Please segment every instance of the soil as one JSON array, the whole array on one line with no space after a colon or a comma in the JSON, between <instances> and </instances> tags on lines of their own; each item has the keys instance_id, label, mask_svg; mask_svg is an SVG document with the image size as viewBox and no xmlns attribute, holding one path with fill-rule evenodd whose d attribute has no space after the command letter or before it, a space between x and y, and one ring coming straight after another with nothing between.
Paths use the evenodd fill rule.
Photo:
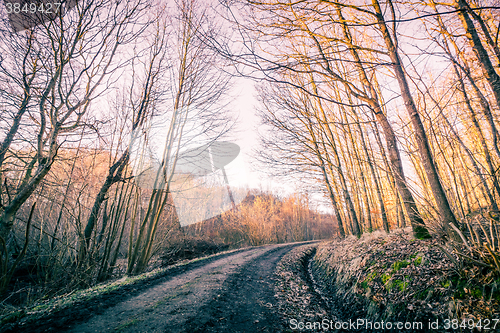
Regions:
<instances>
[{"instance_id":1,"label":"soil","mask_svg":"<svg viewBox=\"0 0 500 333\"><path fill-rule=\"evenodd\" d=\"M335 304L330 304L327 296L322 294L320 290L316 290L316 284L312 275L308 268L316 252L316 248L322 244L310 244L295 248L288 252L279 262L275 273L277 281L275 285L275 293L277 300L279 312L282 316L285 327L281 332L285 332L289 333L298 331L293 323L304 322L322 322L323 319L332 320L341 320L340 314ZM327 330L333 332L337 332L334 330Z\"/></svg>"},{"instance_id":2,"label":"soil","mask_svg":"<svg viewBox=\"0 0 500 333\"><path fill-rule=\"evenodd\" d=\"M237 333L242 332L282 332L285 324L277 308L277 303L274 294L274 287L276 283L275 270L277 264L283 256L297 245L288 245L280 247L273 247L259 257L250 261L236 273L229 277L217 294L201 310L181 332L205 333L218 332L228 332Z\"/></svg>"},{"instance_id":3,"label":"soil","mask_svg":"<svg viewBox=\"0 0 500 333\"><path fill-rule=\"evenodd\" d=\"M120 290L74 306L33 322L12 324L4 331L11 332L168 332L281 332L284 324L277 310L274 293L276 265L285 253L304 243L273 245L251 248L196 262L180 267L157 279L122 288Z\"/></svg>"},{"instance_id":4,"label":"soil","mask_svg":"<svg viewBox=\"0 0 500 333\"><path fill-rule=\"evenodd\" d=\"M156 278L136 283L53 312L48 316L20 320L0 327L0 332L164 332L172 333L255 332L297 332L296 323L344 322L365 318L370 321L401 322L438 320L442 324L446 318L475 320L498 317L500 311L497 281L490 289L467 280L465 285L449 260L437 247L434 240L422 241L413 239L407 231L396 231L388 235L379 232L358 238L350 237L342 241L316 242L270 245L244 249L207 258L169 269ZM332 326L329 331L338 332Z\"/></svg>"}]
</instances>

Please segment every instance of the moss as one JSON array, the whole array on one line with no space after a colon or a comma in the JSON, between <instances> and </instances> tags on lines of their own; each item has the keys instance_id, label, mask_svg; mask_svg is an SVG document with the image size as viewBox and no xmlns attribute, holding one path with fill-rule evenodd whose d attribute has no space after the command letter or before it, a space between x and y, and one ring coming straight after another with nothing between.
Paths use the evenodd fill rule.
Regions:
<instances>
[{"instance_id":1,"label":"moss","mask_svg":"<svg viewBox=\"0 0 500 333\"><path fill-rule=\"evenodd\" d=\"M449 280L444 280L446 281L441 281L441 283L440 283L443 288L449 288L451 285L451 281Z\"/></svg>"},{"instance_id":2,"label":"moss","mask_svg":"<svg viewBox=\"0 0 500 333\"><path fill-rule=\"evenodd\" d=\"M425 289L421 291L416 294L417 299L422 300L426 299L428 295L431 291L431 289Z\"/></svg>"},{"instance_id":3,"label":"moss","mask_svg":"<svg viewBox=\"0 0 500 333\"><path fill-rule=\"evenodd\" d=\"M403 261L397 261L393 263L392 267L392 271L395 272L396 272L403 268L408 266L411 263L406 260L401 260Z\"/></svg>"},{"instance_id":4,"label":"moss","mask_svg":"<svg viewBox=\"0 0 500 333\"><path fill-rule=\"evenodd\" d=\"M372 272L366 276L364 280L360 283L360 285L363 289L367 289L369 285L369 283L375 279L377 277L378 273L375 271Z\"/></svg>"},{"instance_id":5,"label":"moss","mask_svg":"<svg viewBox=\"0 0 500 333\"><path fill-rule=\"evenodd\" d=\"M462 287L462 289L457 289L454 294L454 298L459 299L464 299L466 295L465 291Z\"/></svg>"},{"instance_id":6,"label":"moss","mask_svg":"<svg viewBox=\"0 0 500 333\"><path fill-rule=\"evenodd\" d=\"M382 273L381 279L386 289L389 291L392 289L392 282L391 284L390 280L392 276L390 274L386 273L384 273L383 275Z\"/></svg>"},{"instance_id":7,"label":"moss","mask_svg":"<svg viewBox=\"0 0 500 333\"><path fill-rule=\"evenodd\" d=\"M477 298L481 298L483 297L483 293L481 288L477 287L476 287L471 290L470 289L470 293L473 297Z\"/></svg>"},{"instance_id":8,"label":"moss","mask_svg":"<svg viewBox=\"0 0 500 333\"><path fill-rule=\"evenodd\" d=\"M417 266L421 264L423 259L421 256L420 256L416 257L416 258L414 262L415 266Z\"/></svg>"},{"instance_id":9,"label":"moss","mask_svg":"<svg viewBox=\"0 0 500 333\"><path fill-rule=\"evenodd\" d=\"M431 237L431 236L426 228L422 226L417 226L413 228L414 235L416 239L430 239Z\"/></svg>"},{"instance_id":10,"label":"moss","mask_svg":"<svg viewBox=\"0 0 500 333\"><path fill-rule=\"evenodd\" d=\"M375 271L373 271L373 272L369 274L365 280L369 279L371 281L377 277L378 273Z\"/></svg>"},{"instance_id":11,"label":"moss","mask_svg":"<svg viewBox=\"0 0 500 333\"><path fill-rule=\"evenodd\" d=\"M404 281L396 279L397 280L393 281L393 286L399 289L399 291L403 292L408 288L409 282L405 279Z\"/></svg>"},{"instance_id":12,"label":"moss","mask_svg":"<svg viewBox=\"0 0 500 333\"><path fill-rule=\"evenodd\" d=\"M482 298L483 296L483 292L481 288L477 287L470 288L464 287L462 287L457 289L454 295L456 299L465 299L467 295L469 295L475 298Z\"/></svg>"},{"instance_id":13,"label":"moss","mask_svg":"<svg viewBox=\"0 0 500 333\"><path fill-rule=\"evenodd\" d=\"M465 299L468 293L470 293L470 285L468 281L458 276L454 276L450 279L451 285L455 289L454 296L457 299Z\"/></svg>"}]
</instances>

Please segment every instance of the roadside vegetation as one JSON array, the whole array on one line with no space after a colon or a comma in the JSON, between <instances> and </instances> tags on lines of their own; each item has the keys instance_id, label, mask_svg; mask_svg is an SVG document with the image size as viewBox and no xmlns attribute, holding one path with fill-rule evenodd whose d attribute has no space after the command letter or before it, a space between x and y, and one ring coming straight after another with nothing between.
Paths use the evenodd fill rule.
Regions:
<instances>
[{"instance_id":1,"label":"roadside vegetation","mask_svg":"<svg viewBox=\"0 0 500 333\"><path fill-rule=\"evenodd\" d=\"M172 225L161 226L158 232L171 233L170 237L161 243L149 263L145 275L127 274L127 246L122 247L118 256L117 264L112 273L106 280L115 281L110 283L98 284L103 281L88 282L90 289L83 288L93 296L115 290L115 285L120 286L124 283L128 284L136 280L135 275L140 280L148 278L158 270L178 263L226 251L252 246L329 238L334 235L335 228L332 216L316 213L306 206L304 199L297 196L280 199L272 195L253 191L237 206L237 210L231 210L206 221L180 228ZM24 262L17 267L5 298L2 303L0 320L8 322L16 319L16 313L34 312L33 305L57 296L69 304L74 297L80 302L86 299L75 296L75 291L83 287L68 284L55 284L53 280L48 281L40 278L40 270L47 271L52 270L52 274L58 274L60 281L72 282L75 278L74 272L68 268L54 267L46 267L36 262L37 256L32 253L33 248L28 247ZM58 303L57 298L50 302ZM79 282L83 277L78 277ZM95 283L99 286L94 288Z\"/></svg>"},{"instance_id":2,"label":"roadside vegetation","mask_svg":"<svg viewBox=\"0 0 500 333\"><path fill-rule=\"evenodd\" d=\"M222 36L221 25L209 3L189 0L169 3L145 0L122 2L103 0L83 0L60 12L56 20L45 20L20 32L11 27L12 19L3 12L0 21L0 106L0 315L8 316L19 307L28 307L42 300L88 288L106 281L139 275L159 266L239 247L328 237L335 233L332 216L318 214L309 207L303 194L280 198L260 192L233 188L233 193L249 200L236 205L220 162L211 156L217 165L209 166L212 184L199 184L207 171L188 158L194 147L231 140L235 121L229 110L232 78L229 61L208 45L206 39L212 36ZM195 203L182 213L177 197L184 193ZM209 196L222 191L220 198L230 197L232 208L227 213L222 203ZM191 213L204 217L188 223L181 218ZM211 215L203 211L212 207Z\"/></svg>"},{"instance_id":3,"label":"roadside vegetation","mask_svg":"<svg viewBox=\"0 0 500 333\"><path fill-rule=\"evenodd\" d=\"M426 0L280 1L130 0L77 0L54 16L23 26L5 11L0 11L0 315L8 315L15 309L58 295L72 293L116 278L136 276L163 265L239 247L337 237L351 242L375 231L398 238L409 252L376 243L369 245L384 252L377 263L344 261L317 251L333 270L327 277L341 276L345 270L357 269L356 290L379 316L390 316L411 306L441 315L451 310L458 318L496 313L500 270L500 71L500 2L496 0ZM255 81L260 144L254 152L256 169L266 172L275 181L296 187L296 193L286 196L230 187L224 166L240 152L234 144L238 126L230 103L241 76ZM438 288L418 284L417 274L439 275ZM410 227L405 235L393 236L393 231ZM218 153L216 147L231 147ZM326 215L314 209L321 206Z\"/></svg>"},{"instance_id":4,"label":"roadside vegetation","mask_svg":"<svg viewBox=\"0 0 500 333\"><path fill-rule=\"evenodd\" d=\"M459 330L477 333L486 327L492 331L497 324L495 320L500 314L500 279L492 274L486 274L471 262L461 261L461 267L456 267L454 261L460 261L458 256L449 257L437 247L436 240L420 240L412 237L408 228L397 230L388 235L382 232L366 233L359 239L354 236L296 248L283 257L276 270L277 282L275 289L285 332L289 332L300 323L330 323L355 322L359 319L365 321L417 324L430 331ZM404 332L418 332L423 330L416 327ZM362 332L369 331L362 324L357 331ZM439 323L430 330L429 323Z\"/></svg>"},{"instance_id":5,"label":"roadside vegetation","mask_svg":"<svg viewBox=\"0 0 500 333\"><path fill-rule=\"evenodd\" d=\"M444 315L450 299L457 300L450 311L458 318L498 313L496 288L500 277L499 172L500 158L498 125L500 104L499 73L500 54L498 45L499 1L407 1L385 0L334 2L312 1L289 3L272 1L239 3L227 8L238 13L232 20L255 34L256 39L246 45L251 52L231 54L237 60L262 69L264 81L258 86L262 132L259 161L272 166L272 174L278 177L296 177L318 187L337 219L339 239L355 239L379 229L390 235L395 229L412 227L406 236L430 248L425 250L441 262L427 278L445 278L437 291L429 291L430 286L413 286L423 268L419 253L401 253L397 242L378 257L385 267L376 267L361 274L356 262L327 263L328 275L343 277L345 271L354 270L359 275L347 281L375 300L370 310L374 316L392 316L391 312L400 313L408 306ZM439 304L414 305L412 300L401 296L413 293L428 293L419 297L432 300L432 294L442 292L447 296L437 297ZM343 247L342 243L335 243L328 251L335 259L336 246ZM341 280L329 280L332 293ZM483 302L468 301L468 295ZM361 308L370 306L362 301Z\"/></svg>"},{"instance_id":6,"label":"roadside vegetation","mask_svg":"<svg viewBox=\"0 0 500 333\"><path fill-rule=\"evenodd\" d=\"M473 331L475 325L488 319L491 326L500 313L500 279L491 272L487 273L471 263L461 259L456 255L450 257L440 250L435 240L419 240L409 235L407 231L401 230L389 235L378 233L366 235L359 239L351 238L341 242L337 241L324 243L318 249L313 261L313 271L320 283L320 289L331 298L333 304L338 304L346 318L367 318L373 321L408 322L423 322L425 327L430 322L439 321L442 330L447 319L460 323L465 331ZM462 266L458 267L454 261L459 261Z\"/></svg>"}]
</instances>

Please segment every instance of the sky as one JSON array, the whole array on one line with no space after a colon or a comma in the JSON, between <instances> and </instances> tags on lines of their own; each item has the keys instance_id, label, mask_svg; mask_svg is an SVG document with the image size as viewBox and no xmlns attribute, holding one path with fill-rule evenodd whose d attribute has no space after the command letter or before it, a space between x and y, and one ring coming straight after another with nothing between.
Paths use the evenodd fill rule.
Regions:
<instances>
[{"instance_id":1,"label":"sky","mask_svg":"<svg viewBox=\"0 0 500 333\"><path fill-rule=\"evenodd\" d=\"M237 77L235 81L233 96L235 96L231 111L233 115L237 120L235 131L235 143L239 145L241 150L239 156L234 161L227 165L226 170L229 182L231 186L254 189L260 189L282 195L288 195L296 191L292 182L286 184L281 181L277 181L271 177L266 172L266 166L256 162L255 154L254 150L259 149L259 129L260 119L256 111L259 103L256 96L255 81L247 78Z\"/></svg>"},{"instance_id":2,"label":"sky","mask_svg":"<svg viewBox=\"0 0 500 333\"><path fill-rule=\"evenodd\" d=\"M226 172L230 186L238 188L255 188L273 191L274 192L289 193L293 192L293 186L277 182L265 174L265 166L255 166L254 150L258 149L259 141L258 136L259 118L256 113L256 108L259 106L256 98L256 91L254 87L255 82L249 79L239 77L234 79L234 83L230 95L234 96L234 100L230 105L232 116L237 118L236 131L233 135L234 141L241 149L237 158L226 166ZM401 30L410 34L414 33L415 24ZM394 87L394 92L398 93L397 87ZM390 100L392 96L388 96L386 100ZM408 169L407 165L404 166Z\"/></svg>"},{"instance_id":3,"label":"sky","mask_svg":"<svg viewBox=\"0 0 500 333\"><path fill-rule=\"evenodd\" d=\"M241 150L239 156L232 162L227 167L228 178L231 185L242 187L248 187L252 188L259 187L263 180L263 175L259 175L257 171L252 169L251 163L252 159L252 150L256 149L258 144L258 135L257 133L259 121L255 111L257 104L255 97L255 91L253 81L243 78L237 78L233 89L235 98L230 106L233 117L237 118L235 139L235 143L239 145Z\"/></svg>"}]
</instances>

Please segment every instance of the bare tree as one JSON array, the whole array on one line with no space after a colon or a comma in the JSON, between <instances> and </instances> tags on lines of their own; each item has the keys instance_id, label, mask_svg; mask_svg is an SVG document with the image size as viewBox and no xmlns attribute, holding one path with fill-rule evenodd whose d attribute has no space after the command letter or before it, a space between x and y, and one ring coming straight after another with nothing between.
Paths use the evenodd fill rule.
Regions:
<instances>
[{"instance_id":1,"label":"bare tree","mask_svg":"<svg viewBox=\"0 0 500 333\"><path fill-rule=\"evenodd\" d=\"M16 142L16 136L22 138L31 151L22 172L16 176L21 180L15 188L7 188L13 184L2 187L3 205L0 214L0 238L7 239L17 212L31 195L49 171L55 160L59 149L72 133L81 127L93 100L104 92L107 83L114 70L123 64L117 57L119 46L125 45L134 39L140 29L141 17L148 8L148 4L138 1L123 4L105 0L106 1L84 1L78 2L77 8L64 16L52 21L48 21L19 34L11 31L6 22L2 22L2 60L0 66L1 76L5 86L11 87L3 92L4 112L14 115L1 145L0 162L5 180L6 158L15 159L15 154L7 155L8 151ZM22 124L26 111L30 114L29 120ZM25 129L22 134L18 132L21 127ZM130 29L132 25L136 25L137 29ZM16 194L8 196L7 191ZM15 149L19 149L23 146L16 145Z\"/></svg>"},{"instance_id":2,"label":"bare tree","mask_svg":"<svg viewBox=\"0 0 500 333\"><path fill-rule=\"evenodd\" d=\"M176 4L172 16L166 18L172 30L170 42L173 51L167 55L171 74L163 77L163 87L168 87L171 97L166 103L155 103L156 112L168 117L165 140L162 144L164 148L157 162L157 168L152 175L153 186L144 214L138 217L139 232L136 239L129 244L128 273L140 273L145 269L151 257L157 251L156 230L166 208L175 215L172 199L173 183L176 173L176 167L180 151L200 142L202 135L206 141L212 142L226 134L231 127L231 123L224 110L224 101L231 78L217 66L221 61L217 54L208 48L203 40L205 35L214 33L218 30L207 7L195 0L183 0ZM149 122L153 128L156 118L152 117ZM158 110L162 106L166 111ZM149 140L145 137L145 143Z\"/></svg>"},{"instance_id":3,"label":"bare tree","mask_svg":"<svg viewBox=\"0 0 500 333\"><path fill-rule=\"evenodd\" d=\"M268 48L265 53L258 52L255 45L249 42L245 43L247 39L245 34L243 41L246 48L245 53L228 55L237 61L260 71L266 80L273 82L285 82L308 93L312 96L321 98L329 102L353 108L364 107L372 111L384 132L392 171L405 208L417 236L424 237L428 236L412 195L407 186L394 130L380 104L379 95L370 79L375 73L368 73L367 67L377 65L377 58L386 51L358 43L354 39L352 29L347 22L359 20L361 17L369 22L377 15L356 5L342 6L338 3L293 3L287 4L273 1L256 3L248 1L250 23L234 21L242 26L246 34L254 33L262 39L257 41ZM349 103L337 98L330 98L320 90L314 91L307 86L299 86L287 79L287 75L293 76L307 72L323 76L319 81L328 80L340 83L346 92L356 99ZM341 8L348 8L350 12L362 14L358 17L345 19ZM335 25L335 29L325 30L324 26ZM278 48L276 40L282 42ZM374 24L368 24L371 30ZM357 73L358 77L353 77L353 73ZM357 27L356 22L351 25ZM295 47L296 44L304 47Z\"/></svg>"},{"instance_id":4,"label":"bare tree","mask_svg":"<svg viewBox=\"0 0 500 333\"><path fill-rule=\"evenodd\" d=\"M132 133L142 126L148 118L153 113L152 109L160 100L165 98L167 91L163 91L160 87L162 83L161 80L168 68L166 53L168 34L166 23L161 27L162 20L160 19L165 16L164 8L157 7L159 12L156 13L153 37L147 41L148 45L140 45L149 52L146 56L140 55L147 60L137 59L132 60L132 75L130 83L128 101L124 101L125 105L117 106L125 109L127 114L131 114L130 120L131 124L129 130ZM109 191L113 184L124 180L124 172L130 161L130 144L124 150L116 159L109 169L108 174L95 199L84 229L83 238L81 242L79 257L80 262L84 260L90 244L91 237L97 222L102 205L106 199ZM143 68L138 67L137 63L145 62ZM138 74L140 69L145 73L142 75Z\"/></svg>"}]
</instances>

